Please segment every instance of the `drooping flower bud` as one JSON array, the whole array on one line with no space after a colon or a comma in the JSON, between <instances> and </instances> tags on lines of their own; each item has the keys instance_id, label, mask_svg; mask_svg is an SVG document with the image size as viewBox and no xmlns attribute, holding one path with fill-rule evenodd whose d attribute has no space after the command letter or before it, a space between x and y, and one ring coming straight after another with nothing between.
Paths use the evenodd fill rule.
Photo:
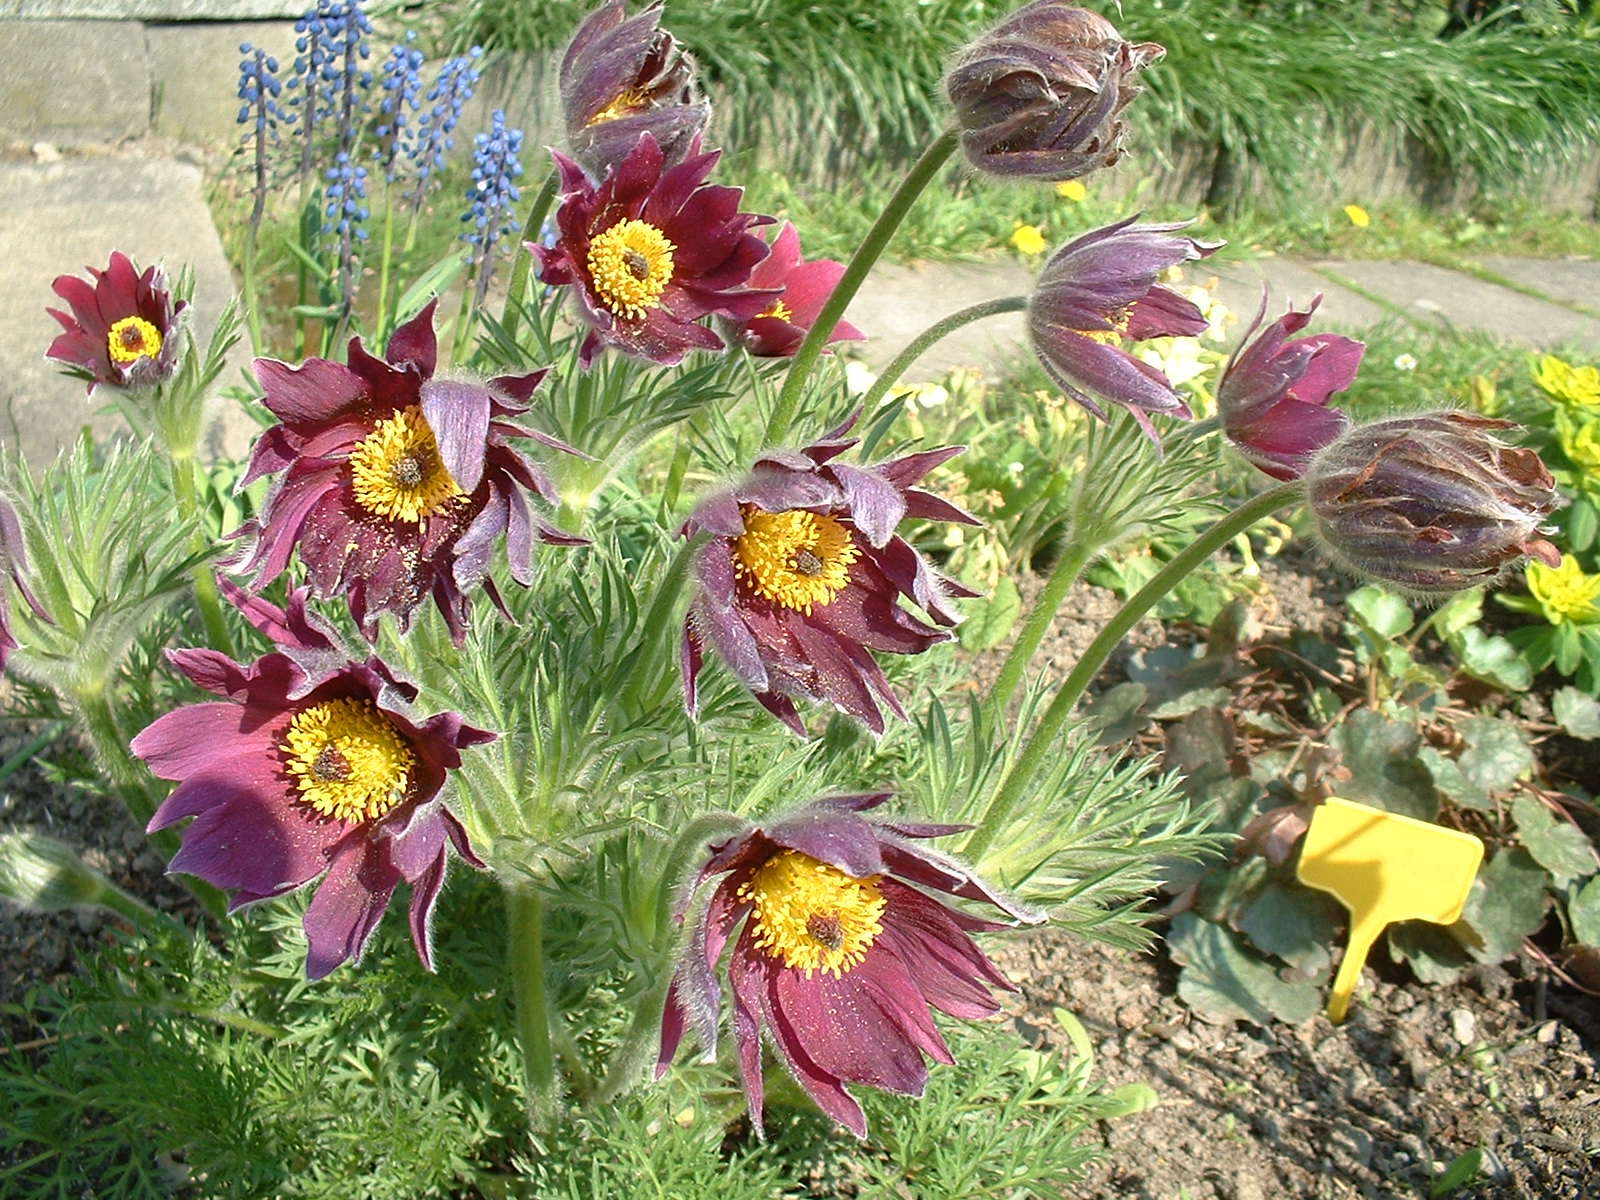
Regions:
<instances>
[{"instance_id":1,"label":"drooping flower bud","mask_svg":"<svg viewBox=\"0 0 1600 1200\"><path fill-rule=\"evenodd\" d=\"M1153 439L1157 439L1148 412L1189 419L1192 413L1164 374L1125 351L1118 343L1161 337L1197 336L1208 328L1207 319L1192 302L1156 281L1164 270L1209 255L1220 245L1173 234L1188 224L1135 225L1136 216L1083 235L1055 251L1041 271L1028 309L1027 326L1031 343L1048 375L1068 396L1099 418L1106 415L1101 400L1125 406Z\"/></svg>"},{"instance_id":2,"label":"drooping flower bud","mask_svg":"<svg viewBox=\"0 0 1600 1200\"><path fill-rule=\"evenodd\" d=\"M1492 581L1505 567L1529 556L1557 567L1561 554L1540 536L1544 519L1560 502L1552 475L1534 450L1510 447L1494 434L1515 424L1458 410L1399 416L1353 428L1318 453L1305 472L1308 501L1320 536L1335 560L1353 572L1418 593L1448 593Z\"/></svg>"},{"instance_id":3,"label":"drooping flower bud","mask_svg":"<svg viewBox=\"0 0 1600 1200\"><path fill-rule=\"evenodd\" d=\"M1137 72L1166 53L1155 43L1129 44L1106 18L1058 0L1036 0L1011 15L958 53L944 80L945 91L954 108L965 153L975 168L992 174L1067 180L1113 164L1121 157L1124 128L1118 115L1141 89L1132 83Z\"/></svg>"},{"instance_id":4,"label":"drooping flower bud","mask_svg":"<svg viewBox=\"0 0 1600 1200\"><path fill-rule=\"evenodd\" d=\"M1350 424L1347 415L1328 406L1332 395L1348 388L1356 376L1366 347L1362 342L1336 334L1320 334L1289 340L1308 324L1323 298L1319 293L1305 311L1291 310L1252 339L1266 312L1266 295L1240 350L1232 357L1217 389L1217 405L1225 433L1237 450L1260 470L1283 481L1298 478L1310 456L1337 438Z\"/></svg>"},{"instance_id":5,"label":"drooping flower bud","mask_svg":"<svg viewBox=\"0 0 1600 1200\"><path fill-rule=\"evenodd\" d=\"M584 20L571 41L560 66L559 85L571 155L597 178L629 154L647 131L656 139L668 164L680 162L709 121L710 109L696 89L694 62L670 33L659 28L661 4L656 2L629 19L623 0L607 0Z\"/></svg>"}]
</instances>

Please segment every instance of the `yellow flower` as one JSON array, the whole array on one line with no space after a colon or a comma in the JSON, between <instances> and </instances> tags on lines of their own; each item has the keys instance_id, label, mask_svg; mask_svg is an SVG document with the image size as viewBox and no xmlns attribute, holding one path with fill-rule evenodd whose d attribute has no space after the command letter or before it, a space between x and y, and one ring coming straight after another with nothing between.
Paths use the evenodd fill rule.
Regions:
<instances>
[{"instance_id":1,"label":"yellow flower","mask_svg":"<svg viewBox=\"0 0 1600 1200\"><path fill-rule=\"evenodd\" d=\"M1600 417L1584 417L1572 415L1565 411L1557 411L1556 416L1556 427L1560 448L1569 461L1600 483Z\"/></svg>"},{"instance_id":2,"label":"yellow flower","mask_svg":"<svg viewBox=\"0 0 1600 1200\"><path fill-rule=\"evenodd\" d=\"M1366 209L1358 205L1345 205L1343 211L1354 227L1365 229L1371 224L1371 216Z\"/></svg>"},{"instance_id":3,"label":"yellow flower","mask_svg":"<svg viewBox=\"0 0 1600 1200\"><path fill-rule=\"evenodd\" d=\"M1549 623L1555 626L1565 621L1581 625L1600 621L1600 575L1585 575L1574 556L1564 554L1559 567L1552 568L1538 562L1529 562L1525 569L1528 587Z\"/></svg>"},{"instance_id":4,"label":"yellow flower","mask_svg":"<svg viewBox=\"0 0 1600 1200\"><path fill-rule=\"evenodd\" d=\"M1533 372L1534 381L1556 400L1579 406L1600 408L1600 368L1593 366L1576 367L1551 354L1540 359Z\"/></svg>"},{"instance_id":5,"label":"yellow flower","mask_svg":"<svg viewBox=\"0 0 1600 1200\"><path fill-rule=\"evenodd\" d=\"M1011 244L1021 253L1031 256L1042 254L1048 244L1040 228L1034 225L1019 222L1011 236Z\"/></svg>"},{"instance_id":6,"label":"yellow flower","mask_svg":"<svg viewBox=\"0 0 1600 1200\"><path fill-rule=\"evenodd\" d=\"M1078 180L1067 180L1056 184L1055 191L1061 197L1075 203L1082 203L1087 197L1087 190L1084 184Z\"/></svg>"}]
</instances>

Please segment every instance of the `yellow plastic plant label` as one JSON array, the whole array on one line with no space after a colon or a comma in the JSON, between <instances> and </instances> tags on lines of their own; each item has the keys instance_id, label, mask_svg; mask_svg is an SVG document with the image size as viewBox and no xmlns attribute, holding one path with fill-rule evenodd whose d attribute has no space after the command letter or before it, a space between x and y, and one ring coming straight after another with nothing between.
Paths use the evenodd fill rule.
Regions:
<instances>
[{"instance_id":1,"label":"yellow plastic plant label","mask_svg":"<svg viewBox=\"0 0 1600 1200\"><path fill-rule=\"evenodd\" d=\"M1484 852L1483 841L1472 835L1338 798L1329 798L1313 815L1302 849L1298 873L1300 882L1336 896L1351 913L1350 939L1327 1002L1327 1015L1335 1024L1344 1020L1363 965L1374 942L1388 924L1404 920L1422 920L1447 925L1459 919Z\"/></svg>"}]
</instances>

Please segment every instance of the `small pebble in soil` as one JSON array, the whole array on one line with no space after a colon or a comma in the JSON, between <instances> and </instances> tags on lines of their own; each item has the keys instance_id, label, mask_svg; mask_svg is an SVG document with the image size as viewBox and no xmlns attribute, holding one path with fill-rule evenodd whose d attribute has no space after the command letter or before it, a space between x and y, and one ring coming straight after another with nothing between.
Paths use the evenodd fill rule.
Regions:
<instances>
[{"instance_id":1,"label":"small pebble in soil","mask_svg":"<svg viewBox=\"0 0 1600 1200\"><path fill-rule=\"evenodd\" d=\"M1471 1045L1475 1039L1476 1027L1475 1017L1471 1011L1465 1008L1458 1007L1452 1010L1450 1014L1452 1032L1455 1039L1463 1048Z\"/></svg>"}]
</instances>

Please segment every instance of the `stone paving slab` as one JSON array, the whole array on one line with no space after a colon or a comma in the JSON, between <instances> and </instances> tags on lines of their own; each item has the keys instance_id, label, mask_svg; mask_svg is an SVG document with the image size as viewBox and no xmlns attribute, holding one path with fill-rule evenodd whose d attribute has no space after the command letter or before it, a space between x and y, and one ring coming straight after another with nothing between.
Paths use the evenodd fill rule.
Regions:
<instances>
[{"instance_id":1,"label":"stone paving slab","mask_svg":"<svg viewBox=\"0 0 1600 1200\"><path fill-rule=\"evenodd\" d=\"M876 370L884 366L914 338L934 322L962 308L991 299L1027 294L1032 289L1035 270L1017 260L971 263L956 262L904 265L879 263L847 310L846 317L870 338L850 351ZM902 383L916 383L938 378L955 366L977 366L996 370L1028 352L1022 312L991 317L964 326L930 348L902 375Z\"/></svg>"},{"instance_id":2,"label":"stone paving slab","mask_svg":"<svg viewBox=\"0 0 1600 1200\"><path fill-rule=\"evenodd\" d=\"M1546 260L1533 260L1501 256L1490 256L1478 260L1485 270L1537 291L1555 301L1600 310L1600 260L1573 258Z\"/></svg>"},{"instance_id":3,"label":"stone paving slab","mask_svg":"<svg viewBox=\"0 0 1600 1200\"><path fill-rule=\"evenodd\" d=\"M261 21L223 24L150 24L144 29L149 73L154 87L153 132L190 145L225 146L238 144L241 132L236 119L242 102L237 98L241 42L259 47L278 60L281 78L287 78L295 53L292 21Z\"/></svg>"},{"instance_id":4,"label":"stone paving slab","mask_svg":"<svg viewBox=\"0 0 1600 1200\"><path fill-rule=\"evenodd\" d=\"M1477 330L1535 347L1548 347L1568 342L1600 343L1600 319L1584 316L1562 306L1517 293L1466 274L1423 263L1364 261L1326 264L1329 269L1392 302L1414 320L1464 330Z\"/></svg>"},{"instance_id":5,"label":"stone paving slab","mask_svg":"<svg viewBox=\"0 0 1600 1200\"><path fill-rule=\"evenodd\" d=\"M0 0L0 18L101 20L109 18L120 20L243 21L271 18L297 18L315 4L308 0Z\"/></svg>"},{"instance_id":6,"label":"stone paving slab","mask_svg":"<svg viewBox=\"0 0 1600 1200\"><path fill-rule=\"evenodd\" d=\"M145 134L149 129L151 82L143 28L137 21L0 21L0 136L32 142L112 142Z\"/></svg>"},{"instance_id":7,"label":"stone paving slab","mask_svg":"<svg viewBox=\"0 0 1600 1200\"><path fill-rule=\"evenodd\" d=\"M60 329L45 307L62 307L49 286L57 274L84 274L87 264L103 269L113 249L121 249L142 266L162 260L173 277L185 263L195 272L194 330L202 348L235 285L202 195L199 169L164 160L105 158L0 167L0 263L4 263L6 285L0 292L0 438L19 448L35 470L46 464L87 425L104 434L119 424L85 393L84 383L62 375L42 356ZM212 449L236 455L244 452L256 427L245 414L225 405L225 417L212 428ZM248 353L238 348L222 383L239 382L238 369L248 363Z\"/></svg>"},{"instance_id":8,"label":"stone paving slab","mask_svg":"<svg viewBox=\"0 0 1600 1200\"><path fill-rule=\"evenodd\" d=\"M1334 284L1305 263L1270 256L1242 262L1188 264L1187 269L1196 280L1213 273L1219 278L1218 298L1239 317L1230 332L1234 339L1242 338L1261 301L1263 286L1269 290L1267 320L1277 319L1292 305L1302 309L1318 294L1324 295L1316 317L1318 328L1355 330L1367 328L1393 315L1364 296Z\"/></svg>"}]
</instances>

